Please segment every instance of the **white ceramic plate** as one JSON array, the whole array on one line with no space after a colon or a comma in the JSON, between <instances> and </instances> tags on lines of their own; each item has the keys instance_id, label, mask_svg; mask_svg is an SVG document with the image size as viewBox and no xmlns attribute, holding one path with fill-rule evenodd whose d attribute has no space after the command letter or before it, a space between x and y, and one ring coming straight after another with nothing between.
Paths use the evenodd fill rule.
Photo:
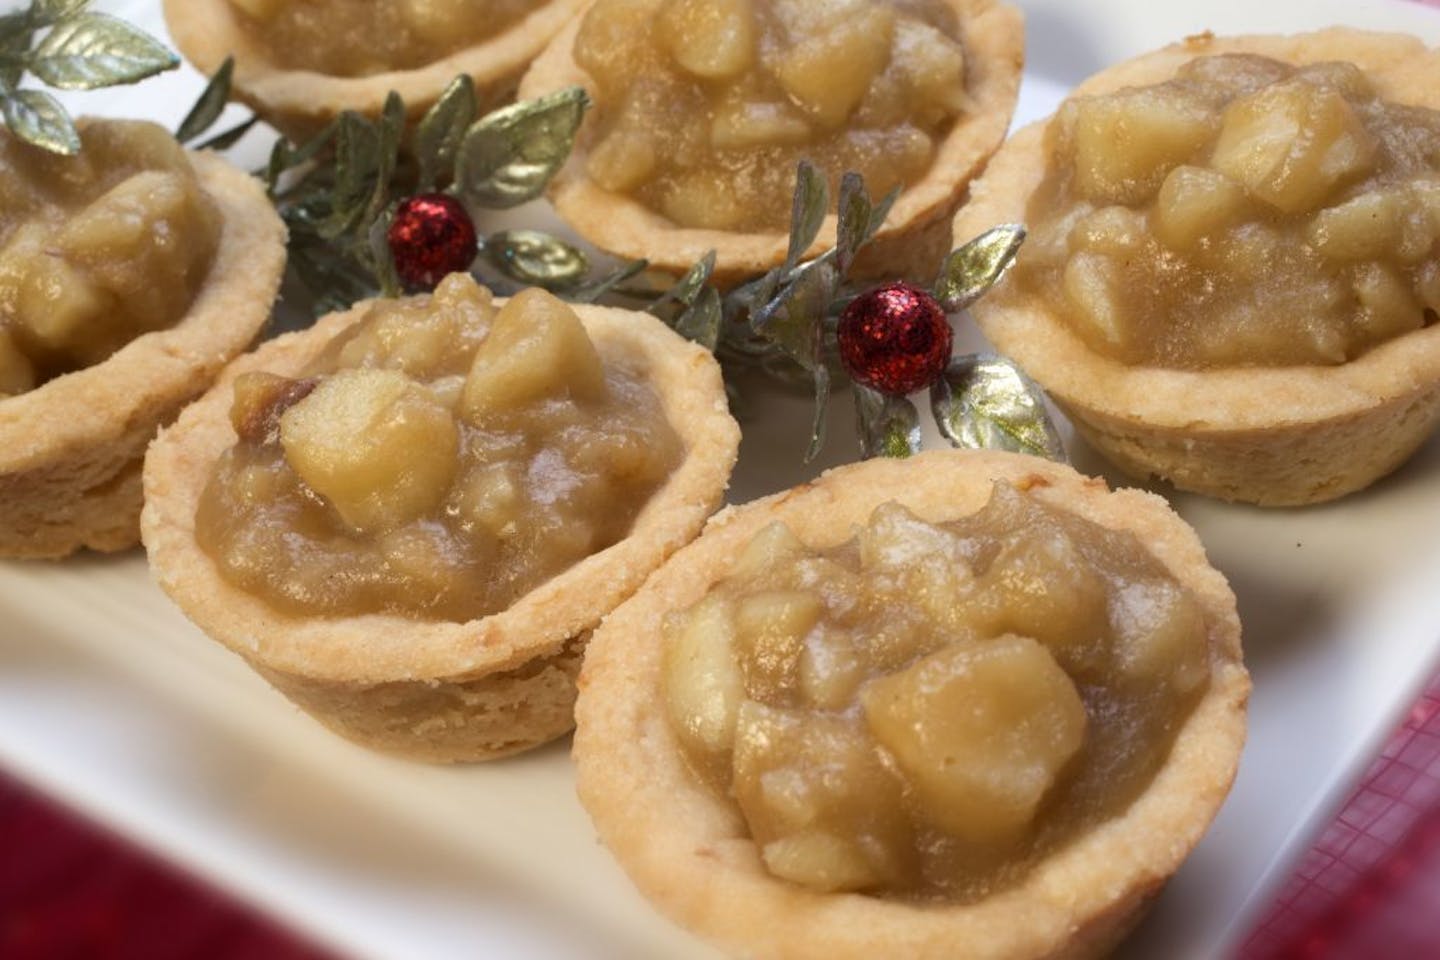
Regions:
<instances>
[{"instance_id":1,"label":"white ceramic plate","mask_svg":"<svg viewBox=\"0 0 1440 960\"><path fill-rule=\"evenodd\" d=\"M598 844L574 796L565 743L499 764L453 769L423 767L371 754L327 734L184 620L149 581L142 556L86 557L60 564L0 564L0 766L347 954L369 957L703 957L712 953L663 921L641 900ZM1129 957L1219 957L1242 935L1312 828L1321 823L1436 663L1440 648L1440 443L1432 442L1406 468L1362 495L1309 510L1265 511L1179 496L1175 506L1196 526L1239 598L1254 686L1250 741L1234 792L1212 830L1123 952ZM1222 32L1298 31L1334 23L1410 31L1440 41L1440 15L1417 4L1388 0L1206 0L1174 5L1138 0L1020 0L1030 17L1030 57L1018 121L1042 117L1070 85L1105 65L1206 28ZM791 485L819 470L798 463L809 402L774 395L763 422L748 424L733 495L738 501ZM77 96L71 103L94 112L178 121L201 85L188 70L133 89ZM851 457L850 417L838 401L826 456L831 464ZM101 5L161 33L157 1ZM1077 449L1079 468L1103 473L1104 465ZM961 333L961 349L979 346L973 333ZM257 160L264 145L251 143L243 158Z\"/></svg>"}]
</instances>

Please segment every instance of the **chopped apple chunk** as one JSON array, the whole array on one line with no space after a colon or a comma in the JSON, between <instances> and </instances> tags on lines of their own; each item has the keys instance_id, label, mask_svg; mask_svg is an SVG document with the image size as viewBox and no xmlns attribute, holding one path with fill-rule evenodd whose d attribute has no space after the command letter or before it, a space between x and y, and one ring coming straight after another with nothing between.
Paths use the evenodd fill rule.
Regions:
<instances>
[{"instance_id":1,"label":"chopped apple chunk","mask_svg":"<svg viewBox=\"0 0 1440 960\"><path fill-rule=\"evenodd\" d=\"M757 44L755 16L751 0L666 0L661 9L659 20L660 35L671 55L680 66L693 75L708 79L728 78L745 72L754 62Z\"/></svg>"},{"instance_id":2,"label":"chopped apple chunk","mask_svg":"<svg viewBox=\"0 0 1440 960\"><path fill-rule=\"evenodd\" d=\"M737 577L757 576L782 563L799 558L806 553L804 545L783 522L776 521L767 525L748 542L731 571L731 575Z\"/></svg>"},{"instance_id":3,"label":"chopped apple chunk","mask_svg":"<svg viewBox=\"0 0 1440 960\"><path fill-rule=\"evenodd\" d=\"M1144 683L1167 682L1179 691L1188 692L1204 681L1208 668L1204 618L1194 598L1169 580L1136 580L1117 589L1111 607L1111 616L1118 639L1118 663L1126 676Z\"/></svg>"},{"instance_id":4,"label":"chopped apple chunk","mask_svg":"<svg viewBox=\"0 0 1440 960\"><path fill-rule=\"evenodd\" d=\"M1375 157L1376 143L1344 97L1337 91L1298 80L1271 86L1228 106L1212 158L1213 167L1240 183L1257 198L1289 214L1311 210L1324 203L1338 186L1367 172Z\"/></svg>"},{"instance_id":5,"label":"chopped apple chunk","mask_svg":"<svg viewBox=\"0 0 1440 960\"><path fill-rule=\"evenodd\" d=\"M711 145L720 149L760 147L771 144L802 144L811 137L811 128L805 117L787 102L750 101L725 101L717 107L710 128L709 137Z\"/></svg>"},{"instance_id":6,"label":"chopped apple chunk","mask_svg":"<svg viewBox=\"0 0 1440 960\"><path fill-rule=\"evenodd\" d=\"M889 61L895 18L891 9L877 4L863 8L856 16L837 21L822 31L800 41L785 54L777 71L779 81L786 91L824 127L839 127L865 95L872 81Z\"/></svg>"},{"instance_id":7,"label":"chopped apple chunk","mask_svg":"<svg viewBox=\"0 0 1440 960\"><path fill-rule=\"evenodd\" d=\"M327 499L348 523L358 531L381 532L403 525L434 509L444 497L456 472L459 437L451 412L438 405L423 388L399 372L384 370L340 371L322 381L311 393L284 413L280 420L280 441L288 462L311 489Z\"/></svg>"},{"instance_id":8,"label":"chopped apple chunk","mask_svg":"<svg viewBox=\"0 0 1440 960\"><path fill-rule=\"evenodd\" d=\"M909 670L873 681L862 693L866 722L874 735L892 754L911 781L927 817L961 839L976 843L1008 842L1029 828L1046 793L1085 740L1086 711L1073 682L1045 648L1032 639L1010 635L989 641L956 643L922 660Z\"/></svg>"},{"instance_id":9,"label":"chopped apple chunk","mask_svg":"<svg viewBox=\"0 0 1440 960\"><path fill-rule=\"evenodd\" d=\"M822 891L860 890L878 883L882 878L855 840L835 833L817 830L785 836L763 846L762 855L767 868L775 876Z\"/></svg>"},{"instance_id":10,"label":"chopped apple chunk","mask_svg":"<svg viewBox=\"0 0 1440 960\"><path fill-rule=\"evenodd\" d=\"M788 879L825 889L863 889L894 879L910 858L911 829L903 813L899 780L885 766L862 728L856 721L834 716L807 719L803 713L772 708L747 699L738 712L733 763L736 800L744 810L764 852L777 843L773 857ZM835 840L814 839L829 833Z\"/></svg>"},{"instance_id":11,"label":"chopped apple chunk","mask_svg":"<svg viewBox=\"0 0 1440 960\"><path fill-rule=\"evenodd\" d=\"M1097 203L1134 203L1152 197L1171 168L1187 162L1211 138L1217 119L1202 105L1171 89L1152 88L1079 101L1074 123L1074 140L1076 187L1081 195Z\"/></svg>"},{"instance_id":12,"label":"chopped apple chunk","mask_svg":"<svg viewBox=\"0 0 1440 960\"><path fill-rule=\"evenodd\" d=\"M985 574L976 592L988 607L989 627L993 632L1012 632L1041 641L1071 670L1104 661L1097 648L1103 647L1106 628L1106 582L1094 571L1071 538L1061 530L1048 525L1019 535L1002 549Z\"/></svg>"},{"instance_id":13,"label":"chopped apple chunk","mask_svg":"<svg viewBox=\"0 0 1440 960\"><path fill-rule=\"evenodd\" d=\"M605 395L604 371L594 346L572 309L549 293L533 288L516 295L496 315L489 333L476 352L462 398L462 411L473 423L492 419L525 404L553 395L570 396L580 400L597 400Z\"/></svg>"},{"instance_id":14,"label":"chopped apple chunk","mask_svg":"<svg viewBox=\"0 0 1440 960\"><path fill-rule=\"evenodd\" d=\"M1406 219L1407 198L1397 191L1380 191L1361 195L1317 213L1310 223L1308 240L1325 257L1343 260L1364 260L1382 257L1399 246Z\"/></svg>"},{"instance_id":15,"label":"chopped apple chunk","mask_svg":"<svg viewBox=\"0 0 1440 960\"><path fill-rule=\"evenodd\" d=\"M592 150L587 159L587 169L592 178L605 189L620 192L631 190L645 182L657 165L656 149L652 139L645 134L626 130L617 130L604 139Z\"/></svg>"},{"instance_id":16,"label":"chopped apple chunk","mask_svg":"<svg viewBox=\"0 0 1440 960\"><path fill-rule=\"evenodd\" d=\"M764 591L751 594L740 601L735 613L736 647L745 676L747 693L754 698L772 702L796 687L796 673L808 633L818 622L823 611L820 599L810 591Z\"/></svg>"},{"instance_id":17,"label":"chopped apple chunk","mask_svg":"<svg viewBox=\"0 0 1440 960\"><path fill-rule=\"evenodd\" d=\"M1194 249L1205 239L1240 221L1248 211L1249 201L1243 188L1220 172L1205 167L1182 165L1173 169L1162 184L1157 200L1155 225L1157 235L1172 248L1183 250Z\"/></svg>"},{"instance_id":18,"label":"chopped apple chunk","mask_svg":"<svg viewBox=\"0 0 1440 960\"><path fill-rule=\"evenodd\" d=\"M744 682L735 653L735 628L731 606L720 598L709 598L691 611L683 623L667 625L663 667L667 705L675 730L695 751L708 756L728 750L733 743L737 713L744 696Z\"/></svg>"}]
</instances>

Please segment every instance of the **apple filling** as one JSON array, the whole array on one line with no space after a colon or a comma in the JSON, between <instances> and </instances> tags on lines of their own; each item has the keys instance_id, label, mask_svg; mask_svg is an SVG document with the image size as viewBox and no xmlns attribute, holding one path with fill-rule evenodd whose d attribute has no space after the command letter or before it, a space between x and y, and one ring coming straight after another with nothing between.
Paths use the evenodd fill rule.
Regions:
<instances>
[{"instance_id":1,"label":"apple filling","mask_svg":"<svg viewBox=\"0 0 1440 960\"><path fill-rule=\"evenodd\" d=\"M496 34L540 5L538 0L228 0L241 15L242 26L278 66L345 77L357 77L424 66Z\"/></svg>"},{"instance_id":2,"label":"apple filling","mask_svg":"<svg viewBox=\"0 0 1440 960\"><path fill-rule=\"evenodd\" d=\"M1031 864L1087 827L1125 810L1162 765L1178 730L1210 680L1210 651L1199 602L1134 538L1045 504L1008 484L997 484L988 505L971 517L933 526L894 503L882 504L850 541L831 549L810 549L779 521L761 531L701 601L665 621L662 689L672 727L696 773L735 799L770 873L813 889L969 902L1018 879Z\"/></svg>"},{"instance_id":3,"label":"apple filling","mask_svg":"<svg viewBox=\"0 0 1440 960\"><path fill-rule=\"evenodd\" d=\"M1018 279L1042 297L1091 348L1123 363L1178 368L1339 364L1432 321L1440 304L1440 261L1434 254L1440 231L1440 112L1382 101L1360 69L1339 61L1298 67L1254 55L1228 55L1192 60L1168 83L1072 100L1059 111L1045 134L1050 167L1027 212L1032 237L1020 259Z\"/></svg>"},{"instance_id":4,"label":"apple filling","mask_svg":"<svg viewBox=\"0 0 1440 960\"><path fill-rule=\"evenodd\" d=\"M25 392L56 376L99 363L139 335L172 326L185 316L212 263L221 231L220 214L202 188L183 149L159 125L133 121L85 121L81 127L82 148L76 156L60 157L28 145L0 130L0 398Z\"/></svg>"},{"instance_id":5,"label":"apple filling","mask_svg":"<svg viewBox=\"0 0 1440 960\"><path fill-rule=\"evenodd\" d=\"M619 541L683 456L682 446L636 360L602 354L571 307L540 290L526 290L500 307L468 275L454 274L428 296L378 302L298 379L251 372L236 379L231 417L239 441L220 458L202 496L196 519L196 538L227 579L282 610L306 614L352 615L380 611L462 622L494 613L583 558Z\"/></svg>"},{"instance_id":6,"label":"apple filling","mask_svg":"<svg viewBox=\"0 0 1440 960\"><path fill-rule=\"evenodd\" d=\"M601 188L629 195L681 226L727 230L783 230L788 222L797 161L808 157L834 179L851 170L861 172L874 196L917 181L930 166L936 143L966 106L965 61L953 12L939 0L803 2L799 0L599 0L584 19L573 48L576 61L593 79L598 118L590 136L587 173Z\"/></svg>"}]
</instances>

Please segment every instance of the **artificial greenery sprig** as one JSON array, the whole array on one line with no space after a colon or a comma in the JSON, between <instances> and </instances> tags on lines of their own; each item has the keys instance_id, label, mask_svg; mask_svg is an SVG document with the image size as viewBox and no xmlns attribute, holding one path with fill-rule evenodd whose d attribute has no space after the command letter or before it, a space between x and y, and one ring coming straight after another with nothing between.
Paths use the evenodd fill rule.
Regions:
<instances>
[{"instance_id":1,"label":"artificial greenery sprig","mask_svg":"<svg viewBox=\"0 0 1440 960\"><path fill-rule=\"evenodd\" d=\"M714 264L713 254L695 265L651 310L683 334L712 348L727 363L757 364L770 371L808 378L813 385L816 406L806 460L818 455L825 432L825 418L832 385L846 376L836 350L836 315L859 290L848 276L859 254L878 233L896 197L895 191L873 203L859 174L847 173L839 185L836 245L810 260L800 259L814 244L829 209L829 188L823 175L808 161L798 166L786 259L780 266L720 297L706 284ZM930 389L930 408L940 433L958 447L1006 449L1063 460L1060 438L1048 417L1039 388L1007 360L990 354L955 357ZM1016 224L996 227L949 253L931 289L939 304L950 313L965 309L996 284L1018 253L1026 232ZM862 456L904 456L919 450L921 439L918 410L908 398L889 396L855 382L853 388Z\"/></svg>"},{"instance_id":2,"label":"artificial greenery sprig","mask_svg":"<svg viewBox=\"0 0 1440 960\"><path fill-rule=\"evenodd\" d=\"M122 20L88 10L90 0L33 0L24 10L0 16L0 115L15 136L43 150L62 155L74 155L80 148L80 138L73 120L55 97L42 90L21 86L28 76L59 90L87 90L133 83L180 65L177 57L156 39Z\"/></svg>"},{"instance_id":3,"label":"artificial greenery sprig","mask_svg":"<svg viewBox=\"0 0 1440 960\"><path fill-rule=\"evenodd\" d=\"M399 200L438 189L457 197L469 210L509 208L538 197L567 158L589 99L581 88L570 88L478 116L479 100L472 78L462 75L453 81L407 136L405 104L393 91L376 119L348 110L306 141L277 140L262 175L290 233L291 271L311 293L316 314L338 309L375 294L394 295L402 291L384 236ZM643 262L626 264L610 275L593 277L585 252L560 239L536 230L507 230L480 239L480 261L515 283L544 286L576 299L593 299L632 277L646 266ZM214 76L176 133L181 142L199 141L218 120L228 99L233 66L228 60ZM198 145L223 148L242 136L254 122L253 118Z\"/></svg>"}]
</instances>

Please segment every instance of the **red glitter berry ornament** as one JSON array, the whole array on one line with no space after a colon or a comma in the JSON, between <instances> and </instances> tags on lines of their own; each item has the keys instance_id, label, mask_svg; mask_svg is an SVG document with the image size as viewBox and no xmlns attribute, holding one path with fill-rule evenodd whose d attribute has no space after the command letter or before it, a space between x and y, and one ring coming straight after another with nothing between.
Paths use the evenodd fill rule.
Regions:
<instances>
[{"instance_id":1,"label":"red glitter berry ornament","mask_svg":"<svg viewBox=\"0 0 1440 960\"><path fill-rule=\"evenodd\" d=\"M840 316L837 332L841 358L846 370L855 381L888 395L903 396L930 386L944 370L950 359L953 341L953 334L943 309L930 293L903 282L892 282L864 293L852 300Z\"/></svg>"},{"instance_id":2,"label":"red glitter berry ornament","mask_svg":"<svg viewBox=\"0 0 1440 960\"><path fill-rule=\"evenodd\" d=\"M468 270L478 252L477 233L470 215L458 200L446 194L432 193L411 197L400 204L388 229L387 239L398 276L409 287L433 287L448 274Z\"/></svg>"}]
</instances>

